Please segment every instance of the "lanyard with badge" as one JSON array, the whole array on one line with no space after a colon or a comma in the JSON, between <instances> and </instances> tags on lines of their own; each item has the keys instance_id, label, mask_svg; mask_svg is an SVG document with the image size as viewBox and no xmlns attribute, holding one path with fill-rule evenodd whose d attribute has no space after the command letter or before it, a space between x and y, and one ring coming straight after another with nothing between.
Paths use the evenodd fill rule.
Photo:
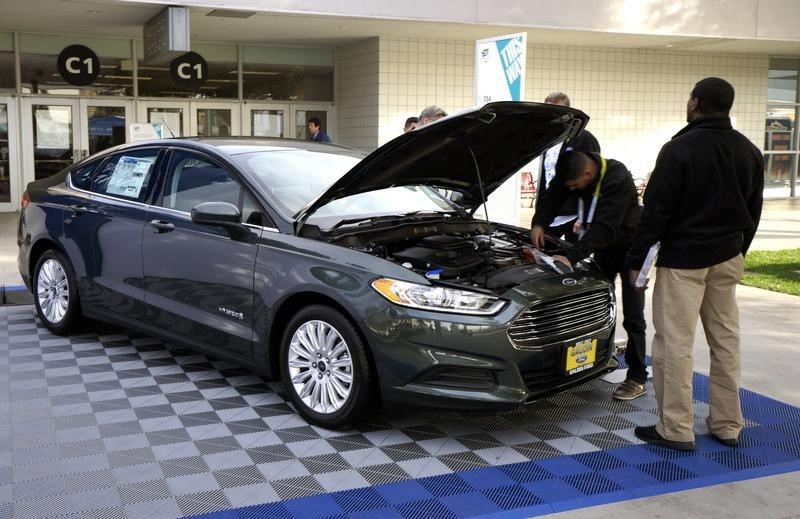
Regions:
<instances>
[{"instance_id":1,"label":"lanyard with badge","mask_svg":"<svg viewBox=\"0 0 800 519\"><path fill-rule=\"evenodd\" d=\"M579 239L582 237L592 222L595 214L598 202L600 196L601 186L607 171L607 161L603 156L599 157L601 166L600 170L599 179L595 188L587 217L584 224L584 203L583 198L578 198L578 216L577 223L581 225L582 229L578 233Z\"/></svg>"}]
</instances>

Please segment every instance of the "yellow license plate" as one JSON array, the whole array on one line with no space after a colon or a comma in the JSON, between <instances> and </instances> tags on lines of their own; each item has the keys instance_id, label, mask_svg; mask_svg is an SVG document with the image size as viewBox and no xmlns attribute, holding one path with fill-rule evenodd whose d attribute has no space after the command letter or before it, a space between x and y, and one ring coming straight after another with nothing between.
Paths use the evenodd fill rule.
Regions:
<instances>
[{"instance_id":1,"label":"yellow license plate","mask_svg":"<svg viewBox=\"0 0 800 519\"><path fill-rule=\"evenodd\" d=\"M595 364L597 348L597 338L591 338L579 342L567 348L566 363L566 372L570 375L578 373L591 368Z\"/></svg>"}]
</instances>

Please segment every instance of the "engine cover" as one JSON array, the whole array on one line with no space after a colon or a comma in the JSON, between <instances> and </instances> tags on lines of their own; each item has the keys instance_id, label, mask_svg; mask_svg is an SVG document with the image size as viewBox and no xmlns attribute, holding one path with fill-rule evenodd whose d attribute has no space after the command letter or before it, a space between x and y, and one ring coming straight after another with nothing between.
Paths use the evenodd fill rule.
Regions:
<instances>
[{"instance_id":1,"label":"engine cover","mask_svg":"<svg viewBox=\"0 0 800 519\"><path fill-rule=\"evenodd\" d=\"M446 278L462 277L472 274L485 262L476 252L474 243L470 240L466 240L458 237L442 235L424 237L419 245L396 251L392 255L396 261L411 263L412 267L429 271L441 269L440 278Z\"/></svg>"}]
</instances>

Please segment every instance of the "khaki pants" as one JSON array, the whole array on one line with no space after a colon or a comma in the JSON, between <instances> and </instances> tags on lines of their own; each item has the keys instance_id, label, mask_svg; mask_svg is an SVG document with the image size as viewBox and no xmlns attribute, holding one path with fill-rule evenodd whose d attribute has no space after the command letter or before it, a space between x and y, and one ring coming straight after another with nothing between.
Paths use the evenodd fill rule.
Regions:
<instances>
[{"instance_id":1,"label":"khaki pants","mask_svg":"<svg viewBox=\"0 0 800 519\"><path fill-rule=\"evenodd\" d=\"M743 273L744 259L741 254L722 263L703 269L684 269L658 268L653 297L653 321L655 332L652 348L654 386L659 407L660 420L655 429L667 440L686 442L694 441L692 393L693 363L692 352L698 315L702 321L710 351L710 410L707 422L710 431L719 437L725 439L738 437L743 425L739 389L741 367L738 307L735 298L736 287Z\"/></svg>"}]
</instances>

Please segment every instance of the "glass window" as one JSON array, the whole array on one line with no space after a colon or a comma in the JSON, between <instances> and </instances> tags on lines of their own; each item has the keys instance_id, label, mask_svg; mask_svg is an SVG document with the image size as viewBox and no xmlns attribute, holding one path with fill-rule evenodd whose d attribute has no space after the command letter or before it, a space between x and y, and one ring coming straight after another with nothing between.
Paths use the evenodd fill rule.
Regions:
<instances>
[{"instance_id":1,"label":"glass window","mask_svg":"<svg viewBox=\"0 0 800 519\"><path fill-rule=\"evenodd\" d=\"M251 109L250 114L251 132L252 136L263 137L269 137L284 138L284 111L277 109Z\"/></svg>"},{"instance_id":2,"label":"glass window","mask_svg":"<svg viewBox=\"0 0 800 519\"><path fill-rule=\"evenodd\" d=\"M130 200L143 201L146 197L149 184L154 170L154 166L159 152L158 148L134 150L114 155L102 165L93 178L91 188L92 192Z\"/></svg>"},{"instance_id":3,"label":"glass window","mask_svg":"<svg viewBox=\"0 0 800 519\"><path fill-rule=\"evenodd\" d=\"M37 94L93 96L93 95L112 96L133 96L132 65L130 47L130 40L124 39L97 38L87 37L76 38L58 35L28 34L20 34L21 82L22 93ZM93 50L100 60L101 68L99 75L91 85L81 86L70 85L60 76L57 66L57 57L64 48L74 44L83 45Z\"/></svg>"},{"instance_id":4,"label":"glass window","mask_svg":"<svg viewBox=\"0 0 800 519\"><path fill-rule=\"evenodd\" d=\"M9 146L8 111L8 105L4 103L0 103L0 202L10 202L10 190L9 177L11 173L10 168L10 150Z\"/></svg>"},{"instance_id":5,"label":"glass window","mask_svg":"<svg viewBox=\"0 0 800 519\"><path fill-rule=\"evenodd\" d=\"M797 128L797 122L800 118L800 59L784 58L772 58L770 62L768 85L768 102L765 123L765 139L763 148L765 155L765 197L781 197L795 195L798 187L798 163L800 159L800 139Z\"/></svg>"},{"instance_id":6,"label":"glass window","mask_svg":"<svg viewBox=\"0 0 800 519\"><path fill-rule=\"evenodd\" d=\"M89 144L89 152L91 155L114 146L125 143L125 108L122 106L88 106L87 109Z\"/></svg>"},{"instance_id":7,"label":"glass window","mask_svg":"<svg viewBox=\"0 0 800 519\"><path fill-rule=\"evenodd\" d=\"M311 49L256 47L245 46L243 50L243 95L245 99L308 101L333 101L333 76L334 64L333 51L329 49Z\"/></svg>"},{"instance_id":8,"label":"glass window","mask_svg":"<svg viewBox=\"0 0 800 519\"><path fill-rule=\"evenodd\" d=\"M792 106L770 106L767 113L765 137L764 151L786 151L794 149L796 128L795 119L796 108Z\"/></svg>"},{"instance_id":9,"label":"glass window","mask_svg":"<svg viewBox=\"0 0 800 519\"><path fill-rule=\"evenodd\" d=\"M73 151L74 147L73 130L73 114L71 106L57 105L38 105L32 105L32 111L34 163L34 173L37 180L51 176L57 173L73 163Z\"/></svg>"},{"instance_id":10,"label":"glass window","mask_svg":"<svg viewBox=\"0 0 800 519\"><path fill-rule=\"evenodd\" d=\"M798 72L800 69L800 60L794 59L776 59L774 58L770 60L770 66L768 84L768 102L798 102Z\"/></svg>"},{"instance_id":11,"label":"glass window","mask_svg":"<svg viewBox=\"0 0 800 519\"><path fill-rule=\"evenodd\" d=\"M220 137L231 136L232 113L231 109L209 108L199 108L196 110L197 124L197 136Z\"/></svg>"},{"instance_id":12,"label":"glass window","mask_svg":"<svg viewBox=\"0 0 800 519\"><path fill-rule=\"evenodd\" d=\"M100 161L93 161L73 170L70 174L71 183L75 188L90 191L92 183L92 175L99 162Z\"/></svg>"},{"instance_id":13,"label":"glass window","mask_svg":"<svg viewBox=\"0 0 800 519\"><path fill-rule=\"evenodd\" d=\"M13 34L9 32L0 32L0 91L7 91L11 92L15 91L16 87L14 71L15 71L14 63L13 44Z\"/></svg>"},{"instance_id":14,"label":"glass window","mask_svg":"<svg viewBox=\"0 0 800 519\"><path fill-rule=\"evenodd\" d=\"M189 152L179 151L174 154L165 183L162 207L185 212L190 212L193 207L202 202L226 202L241 208L240 201L241 187L228 171L207 159L199 155Z\"/></svg>"},{"instance_id":15,"label":"glass window","mask_svg":"<svg viewBox=\"0 0 800 519\"><path fill-rule=\"evenodd\" d=\"M260 206L256 202L249 193L245 193L242 211L242 222L244 223L261 226L274 226L271 220L264 212Z\"/></svg>"},{"instance_id":16,"label":"glass window","mask_svg":"<svg viewBox=\"0 0 800 519\"><path fill-rule=\"evenodd\" d=\"M326 133L330 132L327 120L327 110L301 110L299 109L295 111L295 134L289 137L304 140L312 140L312 135L308 127L309 120L312 118L318 118L320 121L320 130Z\"/></svg>"},{"instance_id":17,"label":"glass window","mask_svg":"<svg viewBox=\"0 0 800 519\"><path fill-rule=\"evenodd\" d=\"M161 134L165 137L179 137L183 136L183 109L170 107L147 107L147 120L151 123L158 123L161 127Z\"/></svg>"},{"instance_id":18,"label":"glass window","mask_svg":"<svg viewBox=\"0 0 800 519\"><path fill-rule=\"evenodd\" d=\"M208 98L219 98L238 99L238 68L237 49L235 45L228 45L208 44L192 42L192 51L201 55L208 65L208 80L196 91L191 91L175 85L170 74L169 63L163 64L153 64L140 61L143 54L142 41L137 41L139 61L138 70L139 95L147 97L182 97L203 99Z\"/></svg>"}]
</instances>

